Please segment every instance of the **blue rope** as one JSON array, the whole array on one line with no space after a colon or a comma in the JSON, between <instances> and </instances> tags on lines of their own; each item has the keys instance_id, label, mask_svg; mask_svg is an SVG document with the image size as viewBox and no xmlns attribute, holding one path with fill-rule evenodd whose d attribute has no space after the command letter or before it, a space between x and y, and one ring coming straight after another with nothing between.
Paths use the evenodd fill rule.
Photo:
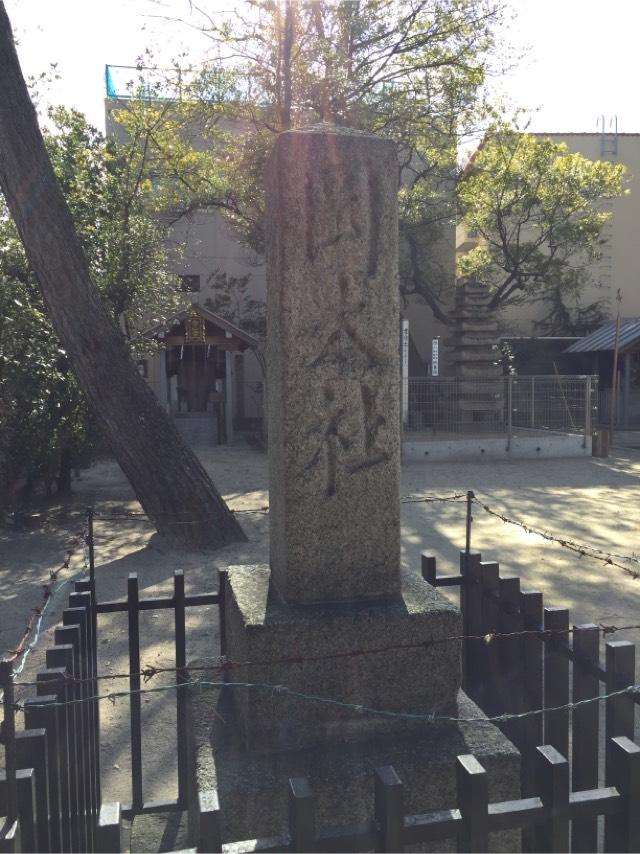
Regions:
<instances>
[{"instance_id":1,"label":"blue rope","mask_svg":"<svg viewBox=\"0 0 640 854\"><path fill-rule=\"evenodd\" d=\"M640 684L636 684L602 695L553 707L536 709L518 713L504 714L488 717L460 717L438 713L437 709L429 712L398 712L370 707L297 691L280 684L193 680L188 682L128 691L120 691L46 704L30 704L31 707L40 708L51 706L60 707L84 702L108 700L113 701L137 694L154 693L185 688L213 689L234 688L263 691L279 695L284 695L307 702L311 702L339 707L360 714L386 718L422 721L428 723L475 723L484 724L499 723L557 711L570 710L595 702L611 698L640 692Z\"/></svg>"}]
</instances>

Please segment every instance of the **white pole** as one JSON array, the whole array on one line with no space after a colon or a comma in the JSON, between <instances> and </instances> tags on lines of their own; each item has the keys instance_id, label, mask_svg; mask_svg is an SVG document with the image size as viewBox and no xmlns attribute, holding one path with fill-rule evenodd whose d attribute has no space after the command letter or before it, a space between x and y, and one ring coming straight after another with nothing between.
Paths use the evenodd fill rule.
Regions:
<instances>
[{"instance_id":1,"label":"white pole","mask_svg":"<svg viewBox=\"0 0 640 854\"><path fill-rule=\"evenodd\" d=\"M401 376L402 384L401 388L402 400L402 422L405 426L408 422L409 412L409 323L408 319L402 319L401 324Z\"/></svg>"},{"instance_id":2,"label":"white pole","mask_svg":"<svg viewBox=\"0 0 640 854\"><path fill-rule=\"evenodd\" d=\"M225 354L225 424L226 440L227 444L231 444L233 440L233 378L232 363L233 355L232 351L227 350ZM231 338L232 334L226 330L226 337Z\"/></svg>"}]
</instances>

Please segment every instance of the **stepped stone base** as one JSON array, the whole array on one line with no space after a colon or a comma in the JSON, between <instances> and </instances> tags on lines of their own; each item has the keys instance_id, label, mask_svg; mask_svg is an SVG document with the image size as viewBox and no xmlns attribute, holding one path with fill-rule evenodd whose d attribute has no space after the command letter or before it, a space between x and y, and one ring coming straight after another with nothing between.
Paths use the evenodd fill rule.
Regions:
<instances>
[{"instance_id":1,"label":"stepped stone base","mask_svg":"<svg viewBox=\"0 0 640 854\"><path fill-rule=\"evenodd\" d=\"M438 726L423 723L418 733L402 737L380 733L377 737L363 740L346 737L332 747L264 754L244 751L242 737L235 724L231 689L225 689L218 701L217 712L220 717L213 721L213 698L210 692L192 692L192 732L195 744L197 786L199 790L217 788L221 810L223 842L285 835L288 829L288 778L307 776L316 799L316 825L318 832L333 826L369 821L374 813L374 768L392 764L405 786L405 815L456 807L455 761L458 755L472 753L488 772L490 802L519 798L520 757L518 752L496 727L487 723ZM511 831L491 835L489 851L520 851L520 832ZM463 692L459 692L456 707L461 717L482 717L480 710ZM422 846L418 850L457 851L455 840ZM388 689L389 702L402 679L390 672L391 684Z\"/></svg>"},{"instance_id":2,"label":"stepped stone base","mask_svg":"<svg viewBox=\"0 0 640 854\"><path fill-rule=\"evenodd\" d=\"M291 691L323 696L338 701L392 711L422 711L440 707L443 711L455 707L461 676L459 642L448 642L428 648L433 641L461 633L460 611L419 577L404 582L402 594L395 599L314 605L285 605L271 584L268 566L230 568L226 612L226 653L233 662L257 662L251 666L235 667L231 672L232 681L286 686ZM423 722L374 717L330 704L311 703L283 691L236 690L235 705L239 731L245 749L275 751L335 744L337 739L408 733L422 730Z\"/></svg>"}]
</instances>

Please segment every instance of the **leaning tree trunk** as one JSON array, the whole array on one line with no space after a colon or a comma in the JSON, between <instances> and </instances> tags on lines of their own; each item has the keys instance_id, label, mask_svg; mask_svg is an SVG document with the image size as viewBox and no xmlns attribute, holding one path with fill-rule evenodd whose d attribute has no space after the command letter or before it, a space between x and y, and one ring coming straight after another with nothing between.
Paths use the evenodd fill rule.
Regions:
<instances>
[{"instance_id":1,"label":"leaning tree trunk","mask_svg":"<svg viewBox=\"0 0 640 854\"><path fill-rule=\"evenodd\" d=\"M159 532L185 544L222 546L245 538L242 530L191 450L187 448L146 382L140 377L131 360L123 337L104 307L90 276L89 268L68 209L49 160L19 64L4 3L0 0L0 186L16 223L52 321L80 385L97 416L118 461L142 505Z\"/></svg>"}]
</instances>

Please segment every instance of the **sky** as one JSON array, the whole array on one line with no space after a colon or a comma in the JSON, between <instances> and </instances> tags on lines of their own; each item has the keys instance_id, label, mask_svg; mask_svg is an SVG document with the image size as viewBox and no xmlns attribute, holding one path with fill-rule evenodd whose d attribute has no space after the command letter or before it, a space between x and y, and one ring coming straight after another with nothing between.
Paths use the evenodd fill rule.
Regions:
<instances>
[{"instance_id":1,"label":"sky","mask_svg":"<svg viewBox=\"0 0 640 854\"><path fill-rule=\"evenodd\" d=\"M516 67L494 83L497 93L531 112L531 131L597 132L604 121L606 128L617 126L619 132L640 132L639 61L640 1L630 0L504 0L515 16L509 37L516 54L523 54ZM159 57L164 53L167 59L186 47L194 61L201 57L207 43L192 30L167 23L157 16L164 6L167 14L189 15L189 0L91 0L4 0L18 41L18 51L25 75L39 75L56 62L59 79L51 83L44 95L44 102L60 103L81 109L98 128L104 129L104 64L132 65L150 44L156 45ZM207 0L206 7L228 8L234 0Z\"/></svg>"}]
</instances>

